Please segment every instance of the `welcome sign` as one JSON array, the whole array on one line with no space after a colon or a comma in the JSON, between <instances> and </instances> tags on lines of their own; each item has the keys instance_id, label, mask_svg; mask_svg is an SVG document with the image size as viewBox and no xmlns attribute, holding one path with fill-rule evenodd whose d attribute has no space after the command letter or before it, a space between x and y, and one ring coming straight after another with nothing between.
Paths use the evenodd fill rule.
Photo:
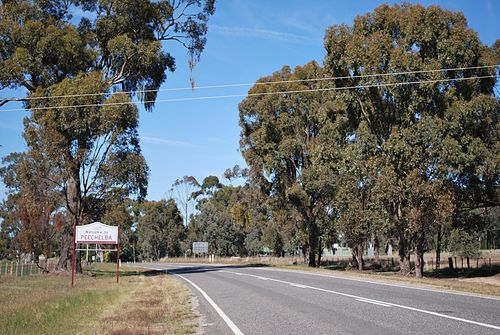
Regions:
<instances>
[{"instance_id":1,"label":"welcome sign","mask_svg":"<svg viewBox=\"0 0 500 335\"><path fill-rule=\"evenodd\" d=\"M75 243L86 244L118 244L118 226L113 226L107 225L99 222L95 222L87 225L76 226L75 239Z\"/></svg>"}]
</instances>

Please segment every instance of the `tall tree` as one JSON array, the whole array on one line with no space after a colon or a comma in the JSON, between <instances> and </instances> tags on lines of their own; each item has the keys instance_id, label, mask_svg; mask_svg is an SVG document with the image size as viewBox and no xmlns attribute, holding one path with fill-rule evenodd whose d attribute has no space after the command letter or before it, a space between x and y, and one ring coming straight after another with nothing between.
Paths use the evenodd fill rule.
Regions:
<instances>
[{"instance_id":1,"label":"tall tree","mask_svg":"<svg viewBox=\"0 0 500 335\"><path fill-rule=\"evenodd\" d=\"M138 244L142 259L149 259L158 260L166 256L175 257L180 255L180 241L184 235L184 228L182 222L182 218L173 198L168 200L154 201L147 201L143 203L141 210L141 214L138 220L137 230L138 238Z\"/></svg>"},{"instance_id":2,"label":"tall tree","mask_svg":"<svg viewBox=\"0 0 500 335\"><path fill-rule=\"evenodd\" d=\"M197 63L206 43L207 21L214 12L214 0L190 0L154 1L142 0L120 1L95 0L75 1L22 1L2 1L0 18L0 89L24 87L28 93L26 98L1 98L0 105L17 100L25 101L25 107L32 110L32 115L25 122L25 135L30 155L35 161L49 163L55 179L45 175L64 195L66 206L72 217L68 225L80 224L95 216L96 206L116 195L121 197L134 194L141 198L146 194L147 167L141 154L137 135L138 113L131 100L135 95L148 110L152 110L159 86L166 80L167 72L175 70L175 58L163 48L169 41L179 42L189 51L191 68ZM63 248L59 266L67 264L69 248ZM83 11L85 16L76 24L72 14Z\"/></svg>"},{"instance_id":3,"label":"tall tree","mask_svg":"<svg viewBox=\"0 0 500 335\"><path fill-rule=\"evenodd\" d=\"M47 169L41 170L44 166L34 161L29 155L13 153L1 160L5 166L0 169L0 176L8 190L8 196L0 211L0 216L3 220L2 224L4 231L8 230L19 246L19 250L33 256L33 261L39 266L39 256L44 255L46 260L51 256L55 244L53 238L56 232L56 228L54 222L58 211L61 211L63 202L60 193L55 191L50 182L39 176L51 174ZM34 169L38 165L39 170Z\"/></svg>"},{"instance_id":4,"label":"tall tree","mask_svg":"<svg viewBox=\"0 0 500 335\"><path fill-rule=\"evenodd\" d=\"M498 149L482 135L475 132L474 127L462 128L464 132L459 139L441 125L454 116L452 112L461 106L474 105L479 112L477 121L491 118L489 110L498 110L498 100L492 96L495 79L495 70L488 66L495 65L498 59L494 52L479 40L476 33L469 28L462 13L444 10L436 6L424 7L419 5L404 4L395 6L382 5L372 12L356 18L353 26L335 25L328 29L325 38L326 57L324 65L332 76L343 76L343 80L336 81L337 86L359 86L345 95L346 111L354 125L364 120L377 140L377 145L386 166L379 173L386 179L385 188L387 204L391 212L398 236L401 272L407 274L410 270L409 258L417 240L423 240L421 235L412 228L421 227L414 224L415 217L409 214L419 204L411 199L412 175L417 174L425 183L440 179L444 187L448 182L470 194L475 184L489 190L498 190L498 174L491 171L498 163L487 161L488 169L478 169L485 164L476 161L476 154L468 155L478 143L489 155L498 155ZM417 140L426 127L433 135L433 141ZM452 149L456 150L467 164L456 164L452 157ZM497 202L498 196L488 197L488 201ZM498 139L498 131L492 136ZM408 82L422 82L416 85ZM387 73L391 75L373 76ZM418 211L425 212L422 206Z\"/></svg>"},{"instance_id":5,"label":"tall tree","mask_svg":"<svg viewBox=\"0 0 500 335\"><path fill-rule=\"evenodd\" d=\"M305 91L317 88L323 84L308 79L315 79L323 75L323 70L316 62L311 62L303 67L296 67L293 73L287 65L271 76L262 78L249 91L250 96L239 104L240 124L242 128L240 145L243 155L253 174L265 179L270 186L269 194L282 200L277 203L280 208L287 204L292 205L300 216L299 220L303 222L303 226L308 235L307 243L310 267L319 265L317 261L319 236L318 218L327 210L327 200L330 194L328 184L317 183L319 169L314 165L318 160L313 160L318 136L324 121L329 121L328 110L325 106L327 95L313 91L299 94L279 92L298 91Z\"/></svg>"},{"instance_id":6,"label":"tall tree","mask_svg":"<svg viewBox=\"0 0 500 335\"><path fill-rule=\"evenodd\" d=\"M175 199L181 209L183 213L185 227L188 227L189 218L192 213L194 209L195 197L197 191L199 190L200 186L197 180L192 176L185 176L181 179L177 179L173 184L171 190L173 198Z\"/></svg>"}]
</instances>

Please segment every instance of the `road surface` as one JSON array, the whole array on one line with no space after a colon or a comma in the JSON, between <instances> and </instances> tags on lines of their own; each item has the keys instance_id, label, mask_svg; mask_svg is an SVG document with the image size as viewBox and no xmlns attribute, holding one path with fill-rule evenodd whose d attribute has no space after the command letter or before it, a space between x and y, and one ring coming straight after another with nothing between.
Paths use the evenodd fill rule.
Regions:
<instances>
[{"instance_id":1,"label":"road surface","mask_svg":"<svg viewBox=\"0 0 500 335\"><path fill-rule=\"evenodd\" d=\"M203 334L316 334L500 334L500 299L459 293L452 293L430 288L417 287L318 273L276 269L261 267L157 263L142 265L148 268L164 271L177 277L188 285L199 302L198 310L203 317Z\"/></svg>"}]
</instances>

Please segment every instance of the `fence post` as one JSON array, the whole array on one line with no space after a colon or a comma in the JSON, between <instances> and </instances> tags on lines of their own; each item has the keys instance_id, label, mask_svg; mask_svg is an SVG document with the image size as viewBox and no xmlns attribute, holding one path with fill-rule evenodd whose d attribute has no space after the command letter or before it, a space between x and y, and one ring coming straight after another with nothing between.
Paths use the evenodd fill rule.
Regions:
<instances>
[{"instance_id":1,"label":"fence post","mask_svg":"<svg viewBox=\"0 0 500 335\"><path fill-rule=\"evenodd\" d=\"M10 271L10 275L13 276L13 262L11 261Z\"/></svg>"},{"instance_id":2,"label":"fence post","mask_svg":"<svg viewBox=\"0 0 500 335\"><path fill-rule=\"evenodd\" d=\"M24 265L21 261L21 276L20 274L21 278L23 276L24 266Z\"/></svg>"}]
</instances>

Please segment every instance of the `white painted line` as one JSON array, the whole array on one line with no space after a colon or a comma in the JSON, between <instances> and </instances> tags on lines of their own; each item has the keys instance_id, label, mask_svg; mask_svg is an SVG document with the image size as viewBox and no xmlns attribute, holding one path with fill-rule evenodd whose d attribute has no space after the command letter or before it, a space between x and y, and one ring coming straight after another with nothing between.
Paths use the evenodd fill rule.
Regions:
<instances>
[{"instance_id":1,"label":"white painted line","mask_svg":"<svg viewBox=\"0 0 500 335\"><path fill-rule=\"evenodd\" d=\"M390 283L381 281L374 280L360 279L351 277L343 276L338 276L327 274L315 273L297 270L276 269L272 268L260 268L257 270L262 270L280 272L296 273L314 276L347 280L386 286L404 288L416 290L426 291L445 294L449 294L463 296L485 299L492 300L500 301L500 298L489 296L470 293L450 291L431 288L419 287L412 286L401 284Z\"/></svg>"},{"instance_id":2,"label":"white painted line","mask_svg":"<svg viewBox=\"0 0 500 335\"><path fill-rule=\"evenodd\" d=\"M193 282L181 275L175 275L186 281L199 291L207 301L216 311L226 323L233 332L236 335L243 335L243 334L239 328L235 325L216 303L208 296L208 294L195 284Z\"/></svg>"},{"instance_id":3,"label":"white painted line","mask_svg":"<svg viewBox=\"0 0 500 335\"><path fill-rule=\"evenodd\" d=\"M362 302L373 304L385 307L391 307L391 305L382 303L375 301L368 300L362 299L356 299L357 301Z\"/></svg>"},{"instance_id":4,"label":"white painted line","mask_svg":"<svg viewBox=\"0 0 500 335\"><path fill-rule=\"evenodd\" d=\"M301 285L312 290L314 290L333 294L351 298L364 300L365 302L369 301L387 305L413 311L432 315L440 317L454 320L480 326L500 330L500 326L496 326L491 324L483 323L471 320L455 317L444 314L411 307L382 301L374 300L368 298L326 289L305 285L295 283L276 279L272 278L265 278L269 281L272 281L289 285L295 284L296 285ZM253 277L260 279L265 277L249 274L245 274L246 276ZM233 274L237 272L235 272L224 270L219 271Z\"/></svg>"},{"instance_id":5,"label":"white painted line","mask_svg":"<svg viewBox=\"0 0 500 335\"><path fill-rule=\"evenodd\" d=\"M268 278L259 276L257 276L255 277L261 280L268 280Z\"/></svg>"},{"instance_id":6,"label":"white painted line","mask_svg":"<svg viewBox=\"0 0 500 335\"><path fill-rule=\"evenodd\" d=\"M307 288L307 286L300 284L290 284L291 286L301 288Z\"/></svg>"}]
</instances>

